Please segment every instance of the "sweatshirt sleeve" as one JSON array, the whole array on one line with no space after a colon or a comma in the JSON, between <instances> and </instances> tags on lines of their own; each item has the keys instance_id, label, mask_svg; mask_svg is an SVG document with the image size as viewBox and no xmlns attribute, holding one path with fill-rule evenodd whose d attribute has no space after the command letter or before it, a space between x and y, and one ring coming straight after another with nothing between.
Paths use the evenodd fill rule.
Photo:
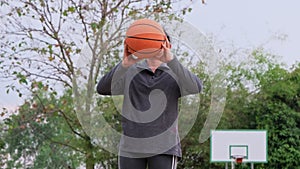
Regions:
<instances>
[{"instance_id":1,"label":"sweatshirt sleeve","mask_svg":"<svg viewBox=\"0 0 300 169\"><path fill-rule=\"evenodd\" d=\"M181 96L183 96L191 94L196 94L201 92L203 87L202 81L194 74L192 73L181 64L176 57L174 59L167 63L167 64L175 75L177 76L179 85L181 90Z\"/></svg>"},{"instance_id":2,"label":"sweatshirt sleeve","mask_svg":"<svg viewBox=\"0 0 300 169\"><path fill-rule=\"evenodd\" d=\"M124 68L120 62L119 64L115 66L112 70L103 76L100 80L97 85L97 92L102 95L119 95L123 94L125 74L128 68Z\"/></svg>"}]
</instances>

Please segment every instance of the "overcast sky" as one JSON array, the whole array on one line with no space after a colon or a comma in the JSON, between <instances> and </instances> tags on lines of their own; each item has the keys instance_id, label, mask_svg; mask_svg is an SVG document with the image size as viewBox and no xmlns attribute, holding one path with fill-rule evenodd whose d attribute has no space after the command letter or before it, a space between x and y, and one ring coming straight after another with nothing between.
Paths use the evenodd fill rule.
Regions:
<instances>
[{"instance_id":1,"label":"overcast sky","mask_svg":"<svg viewBox=\"0 0 300 169\"><path fill-rule=\"evenodd\" d=\"M192 12L186 16L186 20L198 28L202 32L206 34L212 34L217 37L217 41L222 41L223 45L233 44L238 48L245 48L258 46L266 42L274 36L281 35L288 35L284 41L274 40L271 41L264 47L268 50L283 57L282 61L290 65L297 60L300 61L300 0L230 0L206 0L207 4L205 5L201 4L201 0L197 0L197 2L193 4L193 8ZM21 103L21 99L16 94L12 93L8 96L3 84L0 83L0 109L2 106L11 108L15 107Z\"/></svg>"},{"instance_id":2,"label":"overcast sky","mask_svg":"<svg viewBox=\"0 0 300 169\"><path fill-rule=\"evenodd\" d=\"M201 4L201 0L199 0L194 3L192 12L186 16L186 20L190 22L200 30L206 34L212 34L217 37L217 41L222 41L223 45L234 44L237 48L241 47L244 48L255 47L268 42L264 47L269 51L283 57L281 61L289 65L293 64L296 60L300 61L300 0L288 0L284 1L280 0L205 0L207 4L205 5ZM283 41L272 38L273 36L286 37Z\"/></svg>"}]
</instances>

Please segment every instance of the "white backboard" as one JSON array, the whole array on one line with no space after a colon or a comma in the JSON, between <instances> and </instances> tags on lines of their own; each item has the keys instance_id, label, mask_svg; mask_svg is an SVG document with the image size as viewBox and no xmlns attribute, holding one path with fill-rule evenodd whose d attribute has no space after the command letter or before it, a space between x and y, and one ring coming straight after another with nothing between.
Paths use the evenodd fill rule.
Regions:
<instances>
[{"instance_id":1,"label":"white backboard","mask_svg":"<svg viewBox=\"0 0 300 169\"><path fill-rule=\"evenodd\" d=\"M243 162L263 163L267 163L267 131L263 130L212 130L210 140L210 162L229 162L233 161L233 156L237 155L244 156Z\"/></svg>"}]
</instances>

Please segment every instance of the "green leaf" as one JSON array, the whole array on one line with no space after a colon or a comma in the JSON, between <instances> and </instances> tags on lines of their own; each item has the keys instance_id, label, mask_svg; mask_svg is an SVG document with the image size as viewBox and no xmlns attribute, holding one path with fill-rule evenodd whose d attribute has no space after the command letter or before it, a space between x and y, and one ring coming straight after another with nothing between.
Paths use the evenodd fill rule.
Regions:
<instances>
[{"instance_id":1,"label":"green leaf","mask_svg":"<svg viewBox=\"0 0 300 169\"><path fill-rule=\"evenodd\" d=\"M22 11L21 8L17 8L16 11L19 17L23 16L22 15Z\"/></svg>"},{"instance_id":2,"label":"green leaf","mask_svg":"<svg viewBox=\"0 0 300 169\"><path fill-rule=\"evenodd\" d=\"M63 11L63 16L68 16L68 11L66 10Z\"/></svg>"},{"instance_id":3,"label":"green leaf","mask_svg":"<svg viewBox=\"0 0 300 169\"><path fill-rule=\"evenodd\" d=\"M72 7L68 7L68 11L72 13L76 12L75 11L75 7L73 5Z\"/></svg>"},{"instance_id":4,"label":"green leaf","mask_svg":"<svg viewBox=\"0 0 300 169\"><path fill-rule=\"evenodd\" d=\"M92 24L91 22L91 27L94 32L95 32L98 26L98 24L94 22Z\"/></svg>"},{"instance_id":5,"label":"green leaf","mask_svg":"<svg viewBox=\"0 0 300 169\"><path fill-rule=\"evenodd\" d=\"M20 84L25 83L23 84L28 84L27 80L25 79L27 78L21 78L19 81Z\"/></svg>"},{"instance_id":6,"label":"green leaf","mask_svg":"<svg viewBox=\"0 0 300 169\"><path fill-rule=\"evenodd\" d=\"M53 54L53 48L52 50L53 45L51 44L49 44L48 47L50 55Z\"/></svg>"}]
</instances>

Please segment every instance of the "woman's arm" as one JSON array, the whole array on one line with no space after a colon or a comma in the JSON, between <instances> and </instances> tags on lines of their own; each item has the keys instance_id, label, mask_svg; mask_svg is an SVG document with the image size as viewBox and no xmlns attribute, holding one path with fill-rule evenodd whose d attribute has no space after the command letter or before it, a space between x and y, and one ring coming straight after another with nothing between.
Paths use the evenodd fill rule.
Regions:
<instances>
[{"instance_id":1,"label":"woman's arm","mask_svg":"<svg viewBox=\"0 0 300 169\"><path fill-rule=\"evenodd\" d=\"M167 63L167 64L175 75L177 76L178 83L181 90L181 94L182 96L192 94L196 94L201 92L203 87L202 81L194 74L192 73L181 64L175 56L171 61Z\"/></svg>"},{"instance_id":2,"label":"woman's arm","mask_svg":"<svg viewBox=\"0 0 300 169\"><path fill-rule=\"evenodd\" d=\"M123 67L121 63L117 64L112 70L103 76L100 80L97 85L97 92L102 95L118 95L123 94L125 74L128 68Z\"/></svg>"}]
</instances>

